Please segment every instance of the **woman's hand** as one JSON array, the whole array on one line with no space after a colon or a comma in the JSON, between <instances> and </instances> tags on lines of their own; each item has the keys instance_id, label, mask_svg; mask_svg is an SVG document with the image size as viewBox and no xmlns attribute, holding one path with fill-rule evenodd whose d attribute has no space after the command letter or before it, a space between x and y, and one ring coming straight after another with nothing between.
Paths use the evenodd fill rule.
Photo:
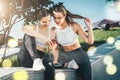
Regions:
<instances>
[{"instance_id":1,"label":"woman's hand","mask_svg":"<svg viewBox=\"0 0 120 80\"><path fill-rule=\"evenodd\" d=\"M91 22L89 18L85 18L84 21L87 26L88 27L92 27L92 26Z\"/></svg>"},{"instance_id":2,"label":"woman's hand","mask_svg":"<svg viewBox=\"0 0 120 80\"><path fill-rule=\"evenodd\" d=\"M52 39L54 40L49 41L49 44L48 44L50 51L55 52L57 48L58 44L57 44L56 40Z\"/></svg>"},{"instance_id":3,"label":"woman's hand","mask_svg":"<svg viewBox=\"0 0 120 80\"><path fill-rule=\"evenodd\" d=\"M94 42L94 37L93 33L92 26L91 22L89 18L85 18L84 21L88 28L88 38L87 36L88 40L86 42L89 44L93 44Z\"/></svg>"},{"instance_id":4,"label":"woman's hand","mask_svg":"<svg viewBox=\"0 0 120 80\"><path fill-rule=\"evenodd\" d=\"M49 39L43 36L41 40L42 40L42 42L49 46L50 45L52 44L52 41Z\"/></svg>"}]
</instances>

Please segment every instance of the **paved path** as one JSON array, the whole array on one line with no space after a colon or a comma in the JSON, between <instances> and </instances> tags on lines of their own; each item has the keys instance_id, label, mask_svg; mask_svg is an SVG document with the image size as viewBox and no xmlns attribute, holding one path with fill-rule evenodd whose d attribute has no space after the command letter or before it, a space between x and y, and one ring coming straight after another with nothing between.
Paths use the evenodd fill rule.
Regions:
<instances>
[{"instance_id":1,"label":"paved path","mask_svg":"<svg viewBox=\"0 0 120 80\"><path fill-rule=\"evenodd\" d=\"M114 46L116 41L120 40L120 36L116 38L114 43L112 44L105 43L87 52L88 53L91 63L95 61L100 58L101 58L115 49L115 47ZM92 56L90 55L89 54L92 54Z\"/></svg>"},{"instance_id":2,"label":"paved path","mask_svg":"<svg viewBox=\"0 0 120 80\"><path fill-rule=\"evenodd\" d=\"M19 52L20 48L7 48L6 53L5 57L6 56L7 57L17 54ZM2 58L3 57L5 48L0 48L0 58Z\"/></svg>"},{"instance_id":3,"label":"paved path","mask_svg":"<svg viewBox=\"0 0 120 80\"><path fill-rule=\"evenodd\" d=\"M11 68L0 68L0 80L21 80L19 79L24 80L44 80L44 70L36 71L32 70L32 68L28 68L18 67L13 67Z\"/></svg>"}]
</instances>

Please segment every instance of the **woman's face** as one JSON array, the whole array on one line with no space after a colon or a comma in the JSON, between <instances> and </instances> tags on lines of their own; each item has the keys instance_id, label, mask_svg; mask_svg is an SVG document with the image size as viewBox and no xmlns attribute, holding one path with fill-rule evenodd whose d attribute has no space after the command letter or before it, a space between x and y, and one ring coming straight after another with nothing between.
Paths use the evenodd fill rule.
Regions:
<instances>
[{"instance_id":1,"label":"woman's face","mask_svg":"<svg viewBox=\"0 0 120 80\"><path fill-rule=\"evenodd\" d=\"M54 20L57 25L60 26L62 23L63 25L64 19L65 21L65 16L60 12L53 12L54 16Z\"/></svg>"},{"instance_id":2,"label":"woman's face","mask_svg":"<svg viewBox=\"0 0 120 80\"><path fill-rule=\"evenodd\" d=\"M50 20L50 15L44 17L40 20L39 21L41 26L48 27L50 24L51 18Z\"/></svg>"}]
</instances>

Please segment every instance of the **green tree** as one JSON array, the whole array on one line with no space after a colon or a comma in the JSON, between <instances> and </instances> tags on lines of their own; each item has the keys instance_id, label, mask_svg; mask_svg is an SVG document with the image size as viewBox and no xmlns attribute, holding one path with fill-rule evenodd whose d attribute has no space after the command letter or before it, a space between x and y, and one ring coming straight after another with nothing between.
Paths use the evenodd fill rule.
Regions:
<instances>
[{"instance_id":1,"label":"green tree","mask_svg":"<svg viewBox=\"0 0 120 80\"><path fill-rule=\"evenodd\" d=\"M4 31L4 36L3 41L7 40L6 37L8 37L9 34L11 29L15 23L16 23L22 20L24 21L24 24L34 23L36 20L36 14L39 9L43 7L50 8L48 7L52 6L53 2L50 0L0 0L0 16L1 14L0 19L0 25L1 29L0 31Z\"/></svg>"},{"instance_id":2,"label":"green tree","mask_svg":"<svg viewBox=\"0 0 120 80\"><path fill-rule=\"evenodd\" d=\"M2 22L7 25L12 22L13 24L16 23L17 19L21 19L21 18L25 20L23 21L27 21L25 22L29 21L29 19L32 21L34 21L36 17L35 18L35 14L37 11L38 10L42 7L49 7L52 3L53 5L53 2L49 0L1 0L0 2L2 9L0 13L1 17L0 15L0 22Z\"/></svg>"},{"instance_id":3,"label":"green tree","mask_svg":"<svg viewBox=\"0 0 120 80\"><path fill-rule=\"evenodd\" d=\"M6 49L8 41L8 37L12 27L13 27L13 25L21 21L22 19L24 22L24 24L34 23L36 20L36 15L37 11L44 7L48 8L52 6L54 3L50 0L0 0L0 32L3 32L4 36L0 39L2 39L1 42L3 43L0 43L0 49L4 42L5 44L5 49L3 59L4 61L6 50Z\"/></svg>"}]
</instances>

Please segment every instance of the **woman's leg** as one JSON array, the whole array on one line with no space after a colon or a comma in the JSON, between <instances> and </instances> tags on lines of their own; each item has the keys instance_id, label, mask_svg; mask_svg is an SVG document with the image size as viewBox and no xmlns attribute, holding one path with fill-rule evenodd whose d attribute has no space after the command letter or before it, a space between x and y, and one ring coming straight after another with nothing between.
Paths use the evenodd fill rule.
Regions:
<instances>
[{"instance_id":1,"label":"woman's leg","mask_svg":"<svg viewBox=\"0 0 120 80\"><path fill-rule=\"evenodd\" d=\"M33 62L31 56L30 57L29 53L25 52L21 50L20 51L18 55L18 67L27 67L31 68L33 64Z\"/></svg>"},{"instance_id":2,"label":"woman's leg","mask_svg":"<svg viewBox=\"0 0 120 80\"><path fill-rule=\"evenodd\" d=\"M25 35L23 39L23 43L20 49L20 51L18 55L18 66L23 67L32 67L33 63L33 59L39 57L36 50L35 39L34 38L27 35Z\"/></svg>"},{"instance_id":3,"label":"woman's leg","mask_svg":"<svg viewBox=\"0 0 120 80\"><path fill-rule=\"evenodd\" d=\"M55 70L55 69L51 60L49 57L45 57L43 60L43 64L45 67L45 80L54 80Z\"/></svg>"},{"instance_id":4,"label":"woman's leg","mask_svg":"<svg viewBox=\"0 0 120 80\"><path fill-rule=\"evenodd\" d=\"M26 47L26 48L31 57L33 61L33 66L31 67L35 70L39 70L43 69L44 71L45 68L43 64L41 59L39 59L43 56L40 54L42 52L38 52L36 48L36 43L35 38L28 35L25 36L25 42L24 40ZM43 52L42 54L44 54Z\"/></svg>"},{"instance_id":5,"label":"woman's leg","mask_svg":"<svg viewBox=\"0 0 120 80\"><path fill-rule=\"evenodd\" d=\"M44 54L43 56L44 53L40 51L36 51L35 40L35 39L27 35L25 35L23 41L23 45L22 46L19 54L18 57L19 66L25 67L29 65L27 64L31 64L28 66L31 67L33 66L33 59L39 58L43 58L43 63L46 69L45 70L45 80L54 80L54 76L55 72L54 69L53 64L49 64L50 60L47 58L45 58Z\"/></svg>"},{"instance_id":6,"label":"woman's leg","mask_svg":"<svg viewBox=\"0 0 120 80\"><path fill-rule=\"evenodd\" d=\"M84 51L80 48L72 51L66 52L64 52L64 54L66 57L67 61L71 61L73 58L75 60L79 67L77 70L77 76L81 77L82 79L83 80L92 80L91 71L91 65L89 59L87 55L88 54L84 52L86 51ZM63 60L63 62L64 62L64 61Z\"/></svg>"},{"instance_id":7,"label":"woman's leg","mask_svg":"<svg viewBox=\"0 0 120 80\"><path fill-rule=\"evenodd\" d=\"M81 72L81 76L82 80L92 80L92 77L91 66L88 56L86 52L82 50L81 49L79 54L83 55L80 57L84 57L82 59L82 63L79 64L80 63L78 62L77 62L79 65L81 67L78 69L78 73ZM79 60L78 59L78 61L79 61Z\"/></svg>"},{"instance_id":8,"label":"woman's leg","mask_svg":"<svg viewBox=\"0 0 120 80\"><path fill-rule=\"evenodd\" d=\"M25 35L24 39L25 37L24 42L25 46L30 55L31 55L32 59L39 58L39 55L36 49L36 45L35 38L28 35Z\"/></svg>"}]
</instances>

